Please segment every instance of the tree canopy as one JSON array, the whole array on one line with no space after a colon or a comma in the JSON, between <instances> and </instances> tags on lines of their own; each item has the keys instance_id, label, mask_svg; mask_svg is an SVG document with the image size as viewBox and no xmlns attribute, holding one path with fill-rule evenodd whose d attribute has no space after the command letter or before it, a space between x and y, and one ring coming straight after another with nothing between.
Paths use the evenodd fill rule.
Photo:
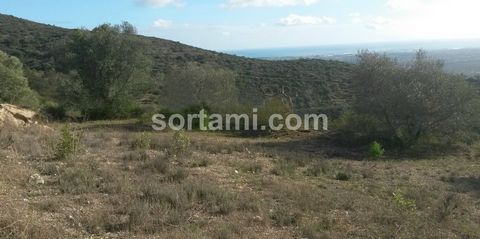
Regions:
<instances>
[{"instance_id":1,"label":"tree canopy","mask_svg":"<svg viewBox=\"0 0 480 239\"><path fill-rule=\"evenodd\" d=\"M9 103L15 104L23 106L36 107L38 106L38 100L35 93L29 88L28 81L24 76L23 67L22 63L15 57L10 56L0 50L0 102Z\"/></svg>"},{"instance_id":2,"label":"tree canopy","mask_svg":"<svg viewBox=\"0 0 480 239\"><path fill-rule=\"evenodd\" d=\"M145 50L141 42L137 38L133 37L136 31L134 27L126 22L121 25L114 25L104 24L94 29L90 32L85 30L78 30L74 35L69 48L71 53L70 58L72 67L78 73L83 91L81 108L83 112L92 118L128 117L136 110L138 99L147 88L151 80L151 61L145 55Z\"/></svg>"},{"instance_id":3,"label":"tree canopy","mask_svg":"<svg viewBox=\"0 0 480 239\"><path fill-rule=\"evenodd\" d=\"M367 52L362 52L358 55L359 59L353 87L355 98L353 109L357 114L366 115L378 120L377 130L383 131L385 135L407 145L415 144L422 136L453 136L464 132L467 127L471 127L477 113L478 97L473 88L460 76L444 73L442 62L429 59L424 51L419 51L414 61L408 64L403 65L383 55Z\"/></svg>"}]
</instances>

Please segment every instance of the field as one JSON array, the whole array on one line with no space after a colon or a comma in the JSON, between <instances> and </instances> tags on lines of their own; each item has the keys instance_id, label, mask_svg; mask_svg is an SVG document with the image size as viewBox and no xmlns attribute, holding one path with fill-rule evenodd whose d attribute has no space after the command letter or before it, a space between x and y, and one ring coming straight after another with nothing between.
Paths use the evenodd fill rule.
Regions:
<instances>
[{"instance_id":1,"label":"field","mask_svg":"<svg viewBox=\"0 0 480 239\"><path fill-rule=\"evenodd\" d=\"M12 131L2 131L0 135L0 238L290 238L480 238L480 164L478 150L466 149L455 155L436 156L423 159L388 158L375 161L367 159L364 148L348 149L333 145L326 136L313 133L284 133L256 138L247 138L229 134L191 132L174 136L174 132L152 132L149 128L126 122L96 122L72 125L74 133L80 135L80 146L76 154L64 160L54 159L51 152L59 138L62 125L49 125L54 131L41 127Z\"/></svg>"}]
</instances>

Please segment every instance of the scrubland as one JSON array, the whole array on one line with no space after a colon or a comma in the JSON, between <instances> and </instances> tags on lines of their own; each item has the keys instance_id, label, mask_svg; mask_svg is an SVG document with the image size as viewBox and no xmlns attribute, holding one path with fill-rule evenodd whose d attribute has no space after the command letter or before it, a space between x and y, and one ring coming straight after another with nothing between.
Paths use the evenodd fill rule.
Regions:
<instances>
[{"instance_id":1,"label":"scrubland","mask_svg":"<svg viewBox=\"0 0 480 239\"><path fill-rule=\"evenodd\" d=\"M447 154L435 153L429 156L411 158L386 154L383 158L374 160L368 157L368 148L345 148L334 144L327 134L311 133L280 133L254 138L241 137L235 134L195 132L178 133L170 132L153 132L149 128L126 121L74 124L67 129L61 125L50 125L51 129L36 127L21 130L3 129L0 138L0 238L265 238L480 238L480 173L479 148L469 147Z\"/></svg>"}]
</instances>

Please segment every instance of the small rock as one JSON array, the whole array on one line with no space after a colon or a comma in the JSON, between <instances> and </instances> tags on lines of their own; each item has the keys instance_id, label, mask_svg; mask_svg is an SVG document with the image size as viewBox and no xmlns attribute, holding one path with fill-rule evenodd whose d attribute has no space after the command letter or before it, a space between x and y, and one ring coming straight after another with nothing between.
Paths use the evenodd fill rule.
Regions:
<instances>
[{"instance_id":1,"label":"small rock","mask_svg":"<svg viewBox=\"0 0 480 239\"><path fill-rule=\"evenodd\" d=\"M35 175L30 176L30 183L32 184L41 185L45 184L45 182L43 178L38 174L33 174Z\"/></svg>"},{"instance_id":2,"label":"small rock","mask_svg":"<svg viewBox=\"0 0 480 239\"><path fill-rule=\"evenodd\" d=\"M255 216L254 218L253 216L253 221L258 222L262 222L263 220L264 219L260 216Z\"/></svg>"}]
</instances>

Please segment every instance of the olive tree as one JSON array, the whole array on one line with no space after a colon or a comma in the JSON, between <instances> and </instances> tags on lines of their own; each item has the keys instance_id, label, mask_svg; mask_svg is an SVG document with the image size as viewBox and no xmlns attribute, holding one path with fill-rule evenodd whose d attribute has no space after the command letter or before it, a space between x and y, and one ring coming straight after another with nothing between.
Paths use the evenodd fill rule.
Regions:
<instances>
[{"instance_id":1,"label":"olive tree","mask_svg":"<svg viewBox=\"0 0 480 239\"><path fill-rule=\"evenodd\" d=\"M472 125L477 113L478 97L476 93L463 77L443 72L443 63L429 58L424 51L419 51L413 62L403 65L385 55L367 52L361 52L358 56L359 60L356 70L355 80L353 86L355 99L354 108L355 113L373 117L378 120L377 129L384 132L387 136L405 145L412 145L417 143L419 139L425 136L444 136L451 137L461 134Z\"/></svg>"},{"instance_id":2,"label":"olive tree","mask_svg":"<svg viewBox=\"0 0 480 239\"><path fill-rule=\"evenodd\" d=\"M204 105L218 109L224 109L237 101L236 74L229 70L215 67L211 65L201 65L193 63L189 63L182 67L176 67L166 74L163 89L163 100L166 105L172 109L179 110L195 105Z\"/></svg>"},{"instance_id":3,"label":"olive tree","mask_svg":"<svg viewBox=\"0 0 480 239\"><path fill-rule=\"evenodd\" d=\"M135 35L135 28L131 25L127 23L113 26L108 24L101 25L90 32L85 30L79 30L74 34L72 42L70 46L71 56L71 67L76 70L81 80L81 84L84 91L82 95L81 109L91 117L100 118L127 117L135 109L138 99L147 88L150 82L151 66L151 62L144 53L143 44Z\"/></svg>"}]
</instances>

